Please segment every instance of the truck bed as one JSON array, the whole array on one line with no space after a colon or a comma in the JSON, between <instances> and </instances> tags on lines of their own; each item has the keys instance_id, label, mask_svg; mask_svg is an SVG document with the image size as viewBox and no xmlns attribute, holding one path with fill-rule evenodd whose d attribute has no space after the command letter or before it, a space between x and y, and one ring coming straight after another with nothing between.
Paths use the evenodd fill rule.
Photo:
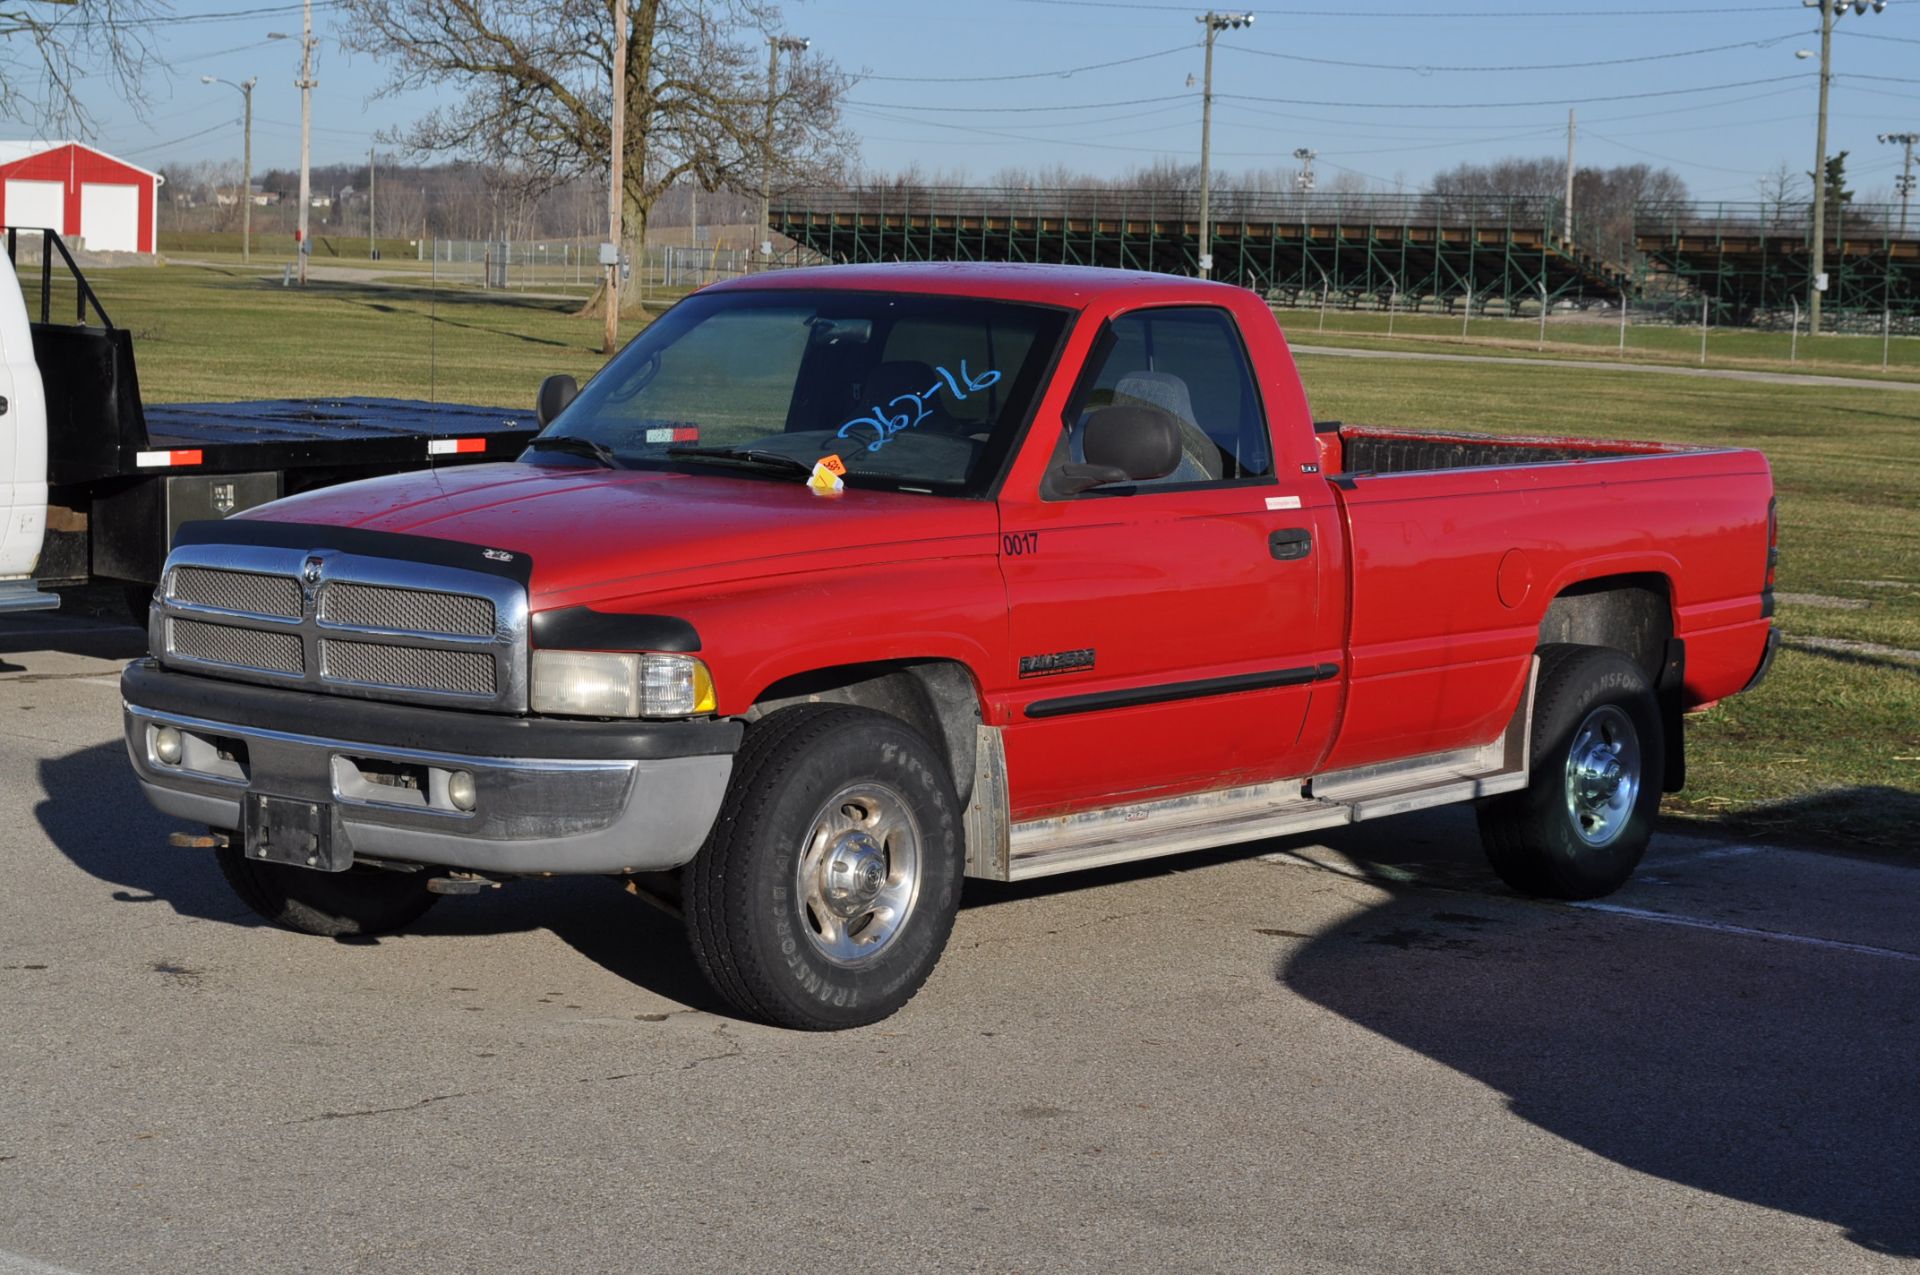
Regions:
<instances>
[{"instance_id":1,"label":"truck bed","mask_svg":"<svg viewBox=\"0 0 1920 1275\"><path fill-rule=\"evenodd\" d=\"M1495 435L1343 425L1335 421L1316 424L1321 444L1323 472L1330 474L1388 474L1560 463L1682 453L1699 449L1662 443L1538 436Z\"/></svg>"}]
</instances>

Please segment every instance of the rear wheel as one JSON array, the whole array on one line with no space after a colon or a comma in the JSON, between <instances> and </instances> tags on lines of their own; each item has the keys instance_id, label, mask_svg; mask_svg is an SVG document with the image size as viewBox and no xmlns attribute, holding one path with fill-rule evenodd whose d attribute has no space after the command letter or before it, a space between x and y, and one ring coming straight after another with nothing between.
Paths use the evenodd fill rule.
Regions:
<instances>
[{"instance_id":1,"label":"rear wheel","mask_svg":"<svg viewBox=\"0 0 1920 1275\"><path fill-rule=\"evenodd\" d=\"M684 908L693 954L714 989L744 1014L787 1027L820 1030L867 1025L895 1013L918 991L942 953L957 913L963 861L958 803L944 758L924 737L900 720L867 709L815 703L777 711L748 729L722 813L707 843L684 873Z\"/></svg>"},{"instance_id":2,"label":"rear wheel","mask_svg":"<svg viewBox=\"0 0 1920 1275\"><path fill-rule=\"evenodd\" d=\"M1487 858L1502 880L1522 894L1583 900L1611 893L1630 878L1650 842L1664 770L1664 739L1658 702L1641 667L1625 654L1609 648L1555 645L1541 648L1533 721L1530 783L1526 789L1488 801L1478 811Z\"/></svg>"},{"instance_id":3,"label":"rear wheel","mask_svg":"<svg viewBox=\"0 0 1920 1275\"><path fill-rule=\"evenodd\" d=\"M240 898L261 917L284 928L325 937L375 935L396 932L424 914L439 897L427 890L428 874L357 865L341 873L324 872L283 864L250 860L236 843L215 850L221 871Z\"/></svg>"}]
</instances>

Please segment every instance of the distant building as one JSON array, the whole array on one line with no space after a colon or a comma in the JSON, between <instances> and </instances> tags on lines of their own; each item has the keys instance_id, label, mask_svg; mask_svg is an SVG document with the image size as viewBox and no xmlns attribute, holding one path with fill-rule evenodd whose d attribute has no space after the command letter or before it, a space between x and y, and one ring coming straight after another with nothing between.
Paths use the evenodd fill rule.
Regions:
<instances>
[{"instance_id":1,"label":"distant building","mask_svg":"<svg viewBox=\"0 0 1920 1275\"><path fill-rule=\"evenodd\" d=\"M151 253L156 248L158 174L78 142L0 140L0 225L21 228L50 228L92 250Z\"/></svg>"},{"instance_id":2,"label":"distant building","mask_svg":"<svg viewBox=\"0 0 1920 1275\"><path fill-rule=\"evenodd\" d=\"M255 206L270 206L277 205L281 198L280 193L266 191L260 183L254 183L250 188L250 201ZM215 204L220 207L230 207L236 205L238 198L238 187L216 187L214 191Z\"/></svg>"}]
</instances>

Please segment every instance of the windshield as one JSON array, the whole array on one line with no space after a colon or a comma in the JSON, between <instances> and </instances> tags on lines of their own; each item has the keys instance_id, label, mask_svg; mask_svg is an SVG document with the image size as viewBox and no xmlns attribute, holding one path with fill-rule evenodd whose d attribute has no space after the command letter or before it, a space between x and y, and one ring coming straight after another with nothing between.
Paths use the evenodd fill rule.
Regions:
<instances>
[{"instance_id":1,"label":"windshield","mask_svg":"<svg viewBox=\"0 0 1920 1275\"><path fill-rule=\"evenodd\" d=\"M688 298L648 327L591 381L525 454L527 460L546 465L612 464L640 468L716 467L798 482L824 457L838 456L848 485L971 495L990 486L1028 413L1068 316L1054 308L978 299L822 290L709 293Z\"/></svg>"}]
</instances>

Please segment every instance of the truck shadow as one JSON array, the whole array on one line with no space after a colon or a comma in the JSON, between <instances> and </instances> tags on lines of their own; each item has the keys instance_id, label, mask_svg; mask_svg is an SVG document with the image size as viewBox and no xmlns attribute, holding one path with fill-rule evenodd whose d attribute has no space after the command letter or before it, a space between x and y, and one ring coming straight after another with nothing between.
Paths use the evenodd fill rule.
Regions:
<instances>
[{"instance_id":1,"label":"truck shadow","mask_svg":"<svg viewBox=\"0 0 1920 1275\"><path fill-rule=\"evenodd\" d=\"M1454 807L1345 829L1010 885L968 882L970 903L996 909L1059 892L1165 879L1159 889L1182 891L1176 875L1274 852L1364 876L1390 897L1319 933L1262 930L1293 949L1272 971L1287 990L1367 1030L1478 1081L1501 1094L1512 1116L1627 1169L1716 1195L1831 1223L1864 1250L1920 1259L1920 1160L1912 1134L1920 1123L1920 966L1896 958L1788 946L1676 926L1655 927L1517 898L1486 869L1470 811ZM1913 793L1855 789L1802 799L1807 803L1920 802ZM1662 831L1691 838L1732 835L1734 830L1688 819ZM1841 855L1888 861L1843 845ZM1515 1194L1537 1189L1514 1180Z\"/></svg>"},{"instance_id":2,"label":"truck shadow","mask_svg":"<svg viewBox=\"0 0 1920 1275\"><path fill-rule=\"evenodd\" d=\"M114 741L41 762L38 777L45 796L34 813L49 841L82 871L115 887L109 896L116 905L169 907L182 916L249 927L265 925L229 889L210 851L172 848L166 840L172 831L204 831L153 810L141 794L122 745ZM691 956L679 921L624 892L617 883L599 877L511 883L486 895L447 898L406 931L410 935L476 938L544 929L614 975L667 999L708 1012L730 1013L708 989ZM102 926L121 923L111 911L100 916Z\"/></svg>"},{"instance_id":3,"label":"truck shadow","mask_svg":"<svg viewBox=\"0 0 1920 1275\"><path fill-rule=\"evenodd\" d=\"M1833 1223L1857 1245L1878 1253L1920 1258L1920 1168L1912 1132L1919 1127L1920 983L1914 966L1882 958L1823 953L1809 960L1761 946L1729 961L1725 936L1675 929L1652 936L1560 910L1476 905L1470 897L1411 889L1305 944L1276 968L1276 978L1296 994L1497 1090L1514 1116L1625 1168L1721 1196Z\"/></svg>"}]
</instances>

